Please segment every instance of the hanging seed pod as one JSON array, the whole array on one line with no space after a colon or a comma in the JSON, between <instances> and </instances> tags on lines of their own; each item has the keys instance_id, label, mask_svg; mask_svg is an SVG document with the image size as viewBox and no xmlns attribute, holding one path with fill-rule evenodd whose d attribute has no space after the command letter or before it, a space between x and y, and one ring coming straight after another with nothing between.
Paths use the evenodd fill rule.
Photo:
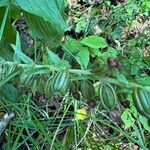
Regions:
<instances>
[{"instance_id":1,"label":"hanging seed pod","mask_svg":"<svg viewBox=\"0 0 150 150\"><path fill-rule=\"evenodd\" d=\"M133 95L133 100L138 111L143 115L150 120L150 90L145 89L135 88L134 92L133 90L133 94L132 97Z\"/></svg>"},{"instance_id":2,"label":"hanging seed pod","mask_svg":"<svg viewBox=\"0 0 150 150\"><path fill-rule=\"evenodd\" d=\"M85 80L81 82L81 88L80 86L81 93L83 98L89 101L89 100L93 99L93 98L95 94L95 90L93 84L89 81L85 81Z\"/></svg>"},{"instance_id":3,"label":"hanging seed pod","mask_svg":"<svg viewBox=\"0 0 150 150\"><path fill-rule=\"evenodd\" d=\"M38 83L37 81L37 91L42 94L45 94L45 88L47 80L48 79L44 76L39 76L37 79Z\"/></svg>"},{"instance_id":4,"label":"hanging seed pod","mask_svg":"<svg viewBox=\"0 0 150 150\"><path fill-rule=\"evenodd\" d=\"M71 82L70 86L70 90L73 92L78 91L78 82L76 81L72 81L74 82Z\"/></svg>"},{"instance_id":5,"label":"hanging seed pod","mask_svg":"<svg viewBox=\"0 0 150 150\"><path fill-rule=\"evenodd\" d=\"M47 98L51 98L54 94L52 87L52 79L54 78L50 77L47 81L46 84L45 88L44 92L45 90L45 95Z\"/></svg>"},{"instance_id":6,"label":"hanging seed pod","mask_svg":"<svg viewBox=\"0 0 150 150\"><path fill-rule=\"evenodd\" d=\"M117 103L117 99L115 91L112 85L111 84L103 83L101 85L100 83L99 93L100 99L102 102L103 107L107 109L114 109L116 107Z\"/></svg>"},{"instance_id":7,"label":"hanging seed pod","mask_svg":"<svg viewBox=\"0 0 150 150\"><path fill-rule=\"evenodd\" d=\"M35 78L35 75L27 75L23 73L22 73L20 77L20 84L22 87L31 88L33 86Z\"/></svg>"},{"instance_id":8,"label":"hanging seed pod","mask_svg":"<svg viewBox=\"0 0 150 150\"><path fill-rule=\"evenodd\" d=\"M60 73L59 71L53 79L52 82L52 89L55 93L59 93L65 95L67 92L69 88L70 84L70 75L68 71L60 71Z\"/></svg>"}]
</instances>

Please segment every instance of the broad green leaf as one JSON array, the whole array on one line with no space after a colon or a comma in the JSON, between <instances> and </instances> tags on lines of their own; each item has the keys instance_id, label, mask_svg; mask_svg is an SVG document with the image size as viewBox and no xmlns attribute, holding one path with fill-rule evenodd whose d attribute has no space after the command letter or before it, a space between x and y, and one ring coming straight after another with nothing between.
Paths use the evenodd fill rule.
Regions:
<instances>
[{"instance_id":1,"label":"broad green leaf","mask_svg":"<svg viewBox=\"0 0 150 150\"><path fill-rule=\"evenodd\" d=\"M117 51L112 47L108 47L106 52L102 52L98 49L93 49L94 55L101 57L104 59L108 59L106 58L111 57L113 56L116 57L117 53Z\"/></svg>"},{"instance_id":2,"label":"broad green leaf","mask_svg":"<svg viewBox=\"0 0 150 150\"><path fill-rule=\"evenodd\" d=\"M131 103L130 109L132 113L134 116L135 117L137 117L138 113L136 108L134 104L133 106Z\"/></svg>"},{"instance_id":3,"label":"broad green leaf","mask_svg":"<svg viewBox=\"0 0 150 150\"><path fill-rule=\"evenodd\" d=\"M123 74L120 74L118 70L115 70L115 76L117 77L118 81L119 81L124 84L128 84L128 82L126 78Z\"/></svg>"},{"instance_id":4,"label":"broad green leaf","mask_svg":"<svg viewBox=\"0 0 150 150\"><path fill-rule=\"evenodd\" d=\"M82 44L91 48L96 49L101 48L105 48L107 45L107 43L105 39L101 37L92 35L93 36L89 36L85 38L81 41Z\"/></svg>"},{"instance_id":5,"label":"broad green leaf","mask_svg":"<svg viewBox=\"0 0 150 150\"><path fill-rule=\"evenodd\" d=\"M50 40L60 40L60 36L62 36L66 27L66 24L64 12L65 5L64 0L29 0L31 1L26 0L22 1L23 0L15 0L16 3L24 10L29 13L25 13L26 19L27 17L27 22L28 22L31 29L32 31L33 29L33 34L34 34L40 38Z\"/></svg>"},{"instance_id":6,"label":"broad green leaf","mask_svg":"<svg viewBox=\"0 0 150 150\"><path fill-rule=\"evenodd\" d=\"M150 1L148 0L144 0L142 3L141 7L144 13L145 12L150 10Z\"/></svg>"},{"instance_id":7,"label":"broad green leaf","mask_svg":"<svg viewBox=\"0 0 150 150\"><path fill-rule=\"evenodd\" d=\"M104 54L106 57L110 57L114 56L114 58L117 54L117 51L112 47L108 47L107 51L105 52L104 53Z\"/></svg>"},{"instance_id":8,"label":"broad green leaf","mask_svg":"<svg viewBox=\"0 0 150 150\"><path fill-rule=\"evenodd\" d=\"M18 60L18 58L24 62L24 63L29 64L35 64L33 60L26 55L21 51L21 45L19 33L17 32L16 42L15 46L14 44L11 45L15 52L14 55L15 60Z\"/></svg>"},{"instance_id":9,"label":"broad green leaf","mask_svg":"<svg viewBox=\"0 0 150 150\"><path fill-rule=\"evenodd\" d=\"M45 18L43 19L50 22L54 21L55 25L60 28L60 30L65 28L66 23L65 22L63 17L65 16L60 16L65 14L62 14L63 10L65 6L64 5L64 0L50 0L52 1L46 0L23 0L25 1L19 0L15 0L16 3L24 10L32 14L34 14L43 18Z\"/></svg>"},{"instance_id":10,"label":"broad green leaf","mask_svg":"<svg viewBox=\"0 0 150 150\"><path fill-rule=\"evenodd\" d=\"M102 56L102 51L101 53L99 49L93 49L92 51L95 56Z\"/></svg>"},{"instance_id":11,"label":"broad green leaf","mask_svg":"<svg viewBox=\"0 0 150 150\"><path fill-rule=\"evenodd\" d=\"M52 23L54 22L50 22L46 21L41 17L37 16L33 14L28 13L24 13L26 18L31 31L32 31L33 36L35 36L39 38L40 39L42 39L46 41L44 42L53 43L51 42L55 41L57 42L61 40L63 33L62 31L57 28L56 28L55 24Z\"/></svg>"},{"instance_id":12,"label":"broad green leaf","mask_svg":"<svg viewBox=\"0 0 150 150\"><path fill-rule=\"evenodd\" d=\"M84 48L85 49L80 49L80 51L75 57L76 60L80 65L83 69L87 68L89 61L90 53L88 49Z\"/></svg>"},{"instance_id":13,"label":"broad green leaf","mask_svg":"<svg viewBox=\"0 0 150 150\"><path fill-rule=\"evenodd\" d=\"M5 6L9 3L9 0L0 0L0 7Z\"/></svg>"}]
</instances>

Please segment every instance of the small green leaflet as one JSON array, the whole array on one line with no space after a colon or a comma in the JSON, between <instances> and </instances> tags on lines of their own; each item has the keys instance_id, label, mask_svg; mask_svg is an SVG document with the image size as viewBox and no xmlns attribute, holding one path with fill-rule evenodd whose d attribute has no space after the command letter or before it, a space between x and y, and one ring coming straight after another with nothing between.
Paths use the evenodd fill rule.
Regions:
<instances>
[{"instance_id":1,"label":"small green leaflet","mask_svg":"<svg viewBox=\"0 0 150 150\"><path fill-rule=\"evenodd\" d=\"M66 37L66 41L64 45L63 44L63 49L66 50L67 50L73 54L77 54L80 50L82 47L83 49L83 45L78 41L69 37Z\"/></svg>"},{"instance_id":2,"label":"small green leaflet","mask_svg":"<svg viewBox=\"0 0 150 150\"><path fill-rule=\"evenodd\" d=\"M114 73L117 78L120 82L124 84L128 84L128 82L126 78L123 74L120 74L118 70L115 70L115 73Z\"/></svg>"},{"instance_id":3,"label":"small green leaflet","mask_svg":"<svg viewBox=\"0 0 150 150\"><path fill-rule=\"evenodd\" d=\"M140 77L136 79L136 83L139 84L147 86L150 86L150 76L146 76L144 77Z\"/></svg>"},{"instance_id":4,"label":"small green leaflet","mask_svg":"<svg viewBox=\"0 0 150 150\"><path fill-rule=\"evenodd\" d=\"M132 105L131 104L130 109L127 109L122 113L121 118L125 125L125 129L129 128L130 127L134 124L135 120L133 117L133 115L136 119L138 113L137 112L137 111L134 105Z\"/></svg>"},{"instance_id":5,"label":"small green leaflet","mask_svg":"<svg viewBox=\"0 0 150 150\"><path fill-rule=\"evenodd\" d=\"M113 32L110 34L113 38L114 39L120 39L121 38L122 30L121 26L116 26Z\"/></svg>"},{"instance_id":6,"label":"small green leaflet","mask_svg":"<svg viewBox=\"0 0 150 150\"><path fill-rule=\"evenodd\" d=\"M105 39L101 37L92 35L93 36L89 36L85 38L81 41L82 44L91 48L96 49L103 48L107 47L107 43Z\"/></svg>"},{"instance_id":7,"label":"small green leaflet","mask_svg":"<svg viewBox=\"0 0 150 150\"><path fill-rule=\"evenodd\" d=\"M132 116L131 110L129 109L127 109L122 113L121 118L125 125L125 129L129 128L130 127L134 124L135 120Z\"/></svg>"},{"instance_id":8,"label":"small green leaflet","mask_svg":"<svg viewBox=\"0 0 150 150\"><path fill-rule=\"evenodd\" d=\"M53 61L53 63L58 65L62 64L62 61L61 60L57 55L47 48L47 50L49 57L52 63Z\"/></svg>"},{"instance_id":9,"label":"small green leaflet","mask_svg":"<svg viewBox=\"0 0 150 150\"><path fill-rule=\"evenodd\" d=\"M72 55L73 53L73 55L76 60L80 65L82 69L88 68L87 67L89 62L90 57L90 53L88 48L83 46L80 42L76 40L69 37L67 37L66 41L63 47L64 51L68 51L67 52L69 51Z\"/></svg>"},{"instance_id":10,"label":"small green leaflet","mask_svg":"<svg viewBox=\"0 0 150 150\"><path fill-rule=\"evenodd\" d=\"M83 69L87 68L89 61L90 57L89 59L90 54L89 50L85 48L84 48L82 49L81 49L79 53L75 56L76 61L80 64L81 68Z\"/></svg>"},{"instance_id":11,"label":"small green leaflet","mask_svg":"<svg viewBox=\"0 0 150 150\"><path fill-rule=\"evenodd\" d=\"M86 20L84 19L82 20L80 20L76 25L75 32L79 33L83 30L84 30L87 24Z\"/></svg>"},{"instance_id":12,"label":"small green leaflet","mask_svg":"<svg viewBox=\"0 0 150 150\"><path fill-rule=\"evenodd\" d=\"M59 67L62 66L68 66L69 65L67 61L63 60L62 60L53 52L47 48L47 50L50 62L53 64L54 64Z\"/></svg>"},{"instance_id":13,"label":"small green leaflet","mask_svg":"<svg viewBox=\"0 0 150 150\"><path fill-rule=\"evenodd\" d=\"M20 59L21 60L26 64L35 64L33 60L26 55L21 51L21 46L19 33L17 32L16 42L15 46L14 44L11 45L15 52L14 55L14 60L17 61Z\"/></svg>"},{"instance_id":14,"label":"small green leaflet","mask_svg":"<svg viewBox=\"0 0 150 150\"><path fill-rule=\"evenodd\" d=\"M145 117L141 115L139 115L139 119L143 126L145 130L148 130L146 131L150 132L150 125L148 125L148 119Z\"/></svg>"}]
</instances>

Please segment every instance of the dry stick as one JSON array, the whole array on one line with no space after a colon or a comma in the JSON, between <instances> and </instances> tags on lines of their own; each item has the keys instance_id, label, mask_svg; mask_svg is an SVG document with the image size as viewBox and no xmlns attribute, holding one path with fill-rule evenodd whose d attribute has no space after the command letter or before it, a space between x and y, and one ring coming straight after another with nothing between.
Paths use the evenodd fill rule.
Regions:
<instances>
[{"instance_id":1,"label":"dry stick","mask_svg":"<svg viewBox=\"0 0 150 150\"><path fill-rule=\"evenodd\" d=\"M1 118L0 125L0 135L1 135L3 131L4 131L11 119L15 116L14 112L10 112L12 113L6 113L2 119Z\"/></svg>"}]
</instances>

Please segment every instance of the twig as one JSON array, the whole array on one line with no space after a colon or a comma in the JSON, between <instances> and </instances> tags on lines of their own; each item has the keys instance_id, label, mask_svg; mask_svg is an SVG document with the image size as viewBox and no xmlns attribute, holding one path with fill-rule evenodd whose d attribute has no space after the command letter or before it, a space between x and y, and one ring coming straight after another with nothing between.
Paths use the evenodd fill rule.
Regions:
<instances>
[{"instance_id":1,"label":"twig","mask_svg":"<svg viewBox=\"0 0 150 150\"><path fill-rule=\"evenodd\" d=\"M6 113L2 119L1 118L0 125L0 136L2 133L5 129L11 119L15 116L14 112L10 112L12 113Z\"/></svg>"}]
</instances>

